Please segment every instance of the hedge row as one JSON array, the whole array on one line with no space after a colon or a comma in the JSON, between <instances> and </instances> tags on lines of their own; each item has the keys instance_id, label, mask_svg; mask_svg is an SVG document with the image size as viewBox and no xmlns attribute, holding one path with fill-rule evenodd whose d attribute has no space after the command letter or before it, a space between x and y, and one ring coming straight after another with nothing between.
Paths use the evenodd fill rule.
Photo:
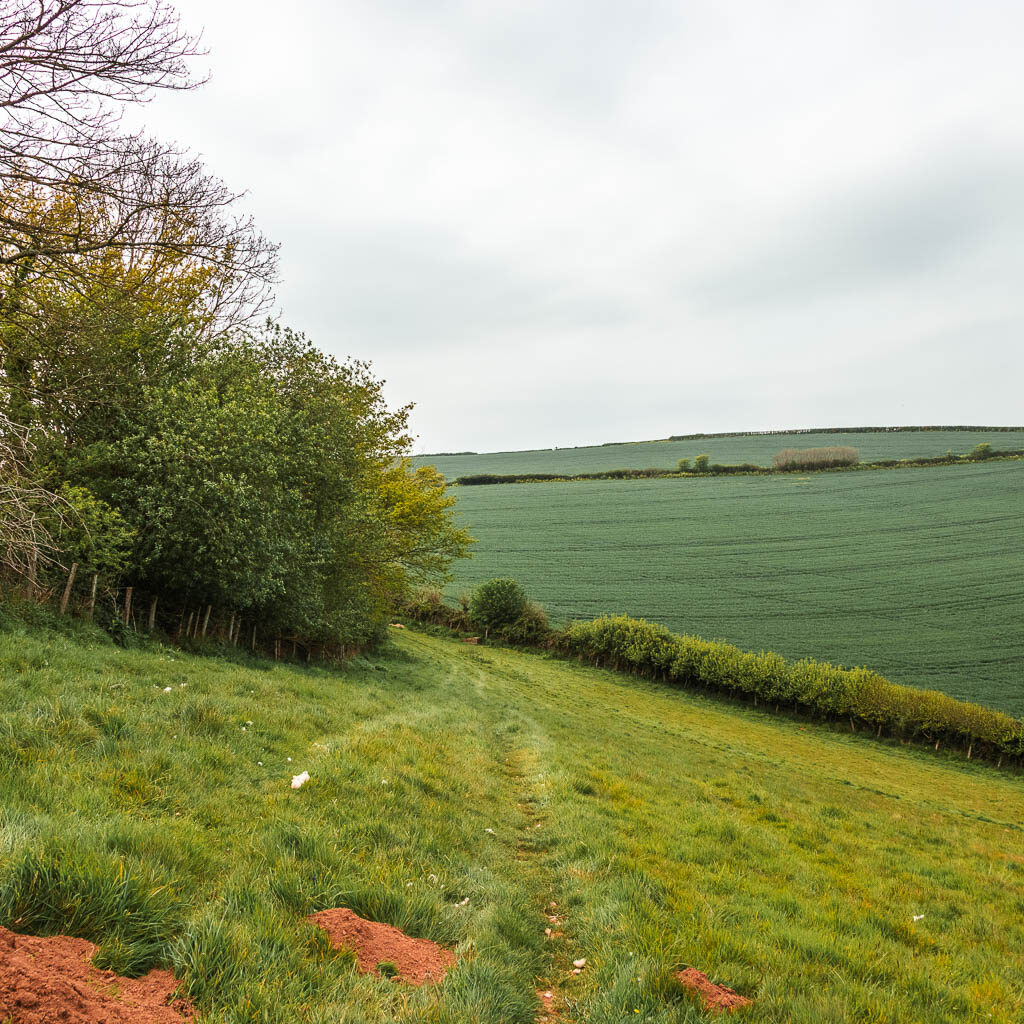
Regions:
<instances>
[{"instance_id":1,"label":"hedge row","mask_svg":"<svg viewBox=\"0 0 1024 1024\"><path fill-rule=\"evenodd\" d=\"M693 469L637 468L622 468L575 474L563 473L477 474L457 477L453 483L460 486L600 480L645 479L738 474L744 475L856 469L865 470L940 465L964 464L992 459L1018 458L1024 455L1024 449L999 450L991 449L981 453L977 452L916 457L907 459L881 459L859 464L844 459L812 466L792 464L765 467L750 463L734 464L712 464L703 469L696 465Z\"/></svg>"},{"instance_id":2,"label":"hedge row","mask_svg":"<svg viewBox=\"0 0 1024 1024\"><path fill-rule=\"evenodd\" d=\"M668 475L675 475L674 471L661 468L618 468L599 471L573 474L559 473L485 474L477 474L455 478L455 484L462 486L560 481L637 479L658 478Z\"/></svg>"},{"instance_id":3,"label":"hedge row","mask_svg":"<svg viewBox=\"0 0 1024 1024\"><path fill-rule=\"evenodd\" d=\"M1024 755L1024 722L997 711L949 697L945 694L895 684L877 673L864 668L847 669L808 659L792 662L773 652L747 653L729 644L674 634L663 627L626 616L605 616L589 622L574 623L558 638L557 645L563 652L597 665L679 685L700 686L834 720L896 737L964 747L968 757L983 756L1001 761L1006 756L1019 759Z\"/></svg>"}]
</instances>

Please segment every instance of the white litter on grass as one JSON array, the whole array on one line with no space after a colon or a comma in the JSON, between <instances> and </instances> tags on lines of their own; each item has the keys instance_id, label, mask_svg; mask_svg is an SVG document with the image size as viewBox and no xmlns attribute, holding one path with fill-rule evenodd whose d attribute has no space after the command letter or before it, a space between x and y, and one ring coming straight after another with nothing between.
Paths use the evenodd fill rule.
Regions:
<instances>
[{"instance_id":1,"label":"white litter on grass","mask_svg":"<svg viewBox=\"0 0 1024 1024\"><path fill-rule=\"evenodd\" d=\"M291 788L298 789L306 782L310 780L309 772L304 771L303 772L292 777Z\"/></svg>"},{"instance_id":2,"label":"white litter on grass","mask_svg":"<svg viewBox=\"0 0 1024 1024\"><path fill-rule=\"evenodd\" d=\"M913 918L913 922L916 922L921 920L925 917L924 913L919 915L914 915Z\"/></svg>"},{"instance_id":3,"label":"white litter on grass","mask_svg":"<svg viewBox=\"0 0 1024 1024\"><path fill-rule=\"evenodd\" d=\"M257 765L262 767L263 766L263 762L258 760Z\"/></svg>"},{"instance_id":4,"label":"white litter on grass","mask_svg":"<svg viewBox=\"0 0 1024 1024\"><path fill-rule=\"evenodd\" d=\"M163 689L163 693L168 693L172 692L172 686L168 686Z\"/></svg>"},{"instance_id":5,"label":"white litter on grass","mask_svg":"<svg viewBox=\"0 0 1024 1024\"><path fill-rule=\"evenodd\" d=\"M485 828L485 832L492 835L496 834L494 829L490 828Z\"/></svg>"},{"instance_id":6,"label":"white litter on grass","mask_svg":"<svg viewBox=\"0 0 1024 1024\"><path fill-rule=\"evenodd\" d=\"M290 757L288 757L286 761L290 763L292 760L292 758Z\"/></svg>"},{"instance_id":7,"label":"white litter on grass","mask_svg":"<svg viewBox=\"0 0 1024 1024\"><path fill-rule=\"evenodd\" d=\"M387 786L388 784L388 780L386 779L381 779L381 785L383 786Z\"/></svg>"},{"instance_id":8,"label":"white litter on grass","mask_svg":"<svg viewBox=\"0 0 1024 1024\"><path fill-rule=\"evenodd\" d=\"M428 875L428 881L434 884L438 884L438 876L435 874Z\"/></svg>"},{"instance_id":9,"label":"white litter on grass","mask_svg":"<svg viewBox=\"0 0 1024 1024\"><path fill-rule=\"evenodd\" d=\"M460 901L458 905L461 906L466 906L470 903L469 897L467 897Z\"/></svg>"},{"instance_id":10,"label":"white litter on grass","mask_svg":"<svg viewBox=\"0 0 1024 1024\"><path fill-rule=\"evenodd\" d=\"M581 959L574 960L573 963L574 968L581 969L585 967L587 962L585 958L579 958Z\"/></svg>"},{"instance_id":11,"label":"white litter on grass","mask_svg":"<svg viewBox=\"0 0 1024 1024\"><path fill-rule=\"evenodd\" d=\"M251 726L254 724L253 721L247 721L246 724L247 726Z\"/></svg>"}]
</instances>

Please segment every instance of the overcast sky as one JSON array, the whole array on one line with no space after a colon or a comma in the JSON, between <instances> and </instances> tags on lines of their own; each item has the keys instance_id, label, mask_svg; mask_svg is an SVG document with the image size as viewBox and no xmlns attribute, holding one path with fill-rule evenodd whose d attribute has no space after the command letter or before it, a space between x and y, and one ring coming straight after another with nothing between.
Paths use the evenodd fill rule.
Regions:
<instances>
[{"instance_id":1,"label":"overcast sky","mask_svg":"<svg viewBox=\"0 0 1024 1024\"><path fill-rule=\"evenodd\" d=\"M195 93L158 97L143 113L151 132L189 145L245 199L266 233L282 243L280 315L326 351L371 360L393 405L413 401L417 451L544 447L652 438L687 432L831 425L955 423L1020 424L1024 417L1024 4L1017 0L774 0L547 0L290 0L176 0L187 26L204 31L211 82Z\"/></svg>"}]
</instances>

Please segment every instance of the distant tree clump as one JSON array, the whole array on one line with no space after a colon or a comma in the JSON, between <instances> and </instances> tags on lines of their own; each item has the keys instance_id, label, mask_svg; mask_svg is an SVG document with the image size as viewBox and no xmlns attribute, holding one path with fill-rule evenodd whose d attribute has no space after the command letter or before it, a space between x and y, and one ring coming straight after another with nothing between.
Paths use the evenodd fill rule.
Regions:
<instances>
[{"instance_id":1,"label":"distant tree clump","mask_svg":"<svg viewBox=\"0 0 1024 1024\"><path fill-rule=\"evenodd\" d=\"M804 449L784 449L773 456L772 463L774 469L779 471L800 470L811 470L844 467L859 463L859 453L856 448L843 446L833 446Z\"/></svg>"}]
</instances>

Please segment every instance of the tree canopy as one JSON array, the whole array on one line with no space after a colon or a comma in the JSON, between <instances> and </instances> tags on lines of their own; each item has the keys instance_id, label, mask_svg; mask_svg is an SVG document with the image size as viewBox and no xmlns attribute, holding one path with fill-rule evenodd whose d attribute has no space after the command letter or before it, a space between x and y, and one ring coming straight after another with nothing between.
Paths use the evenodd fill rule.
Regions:
<instances>
[{"instance_id":1,"label":"tree canopy","mask_svg":"<svg viewBox=\"0 0 1024 1024\"><path fill-rule=\"evenodd\" d=\"M261 318L275 271L275 248L231 208L235 195L183 153L118 129L119 111L159 88L193 88L188 64L199 48L164 0L13 0L0 15L0 467L0 573L56 588L73 561L112 593L121 583L160 603L166 626L187 608L215 607L273 633L312 643L361 644L378 634L390 608L413 584L443 580L451 560L465 554L471 539L457 526L441 475L410 464L409 408L390 409L368 363L331 358L285 326Z\"/></svg>"}]
</instances>

